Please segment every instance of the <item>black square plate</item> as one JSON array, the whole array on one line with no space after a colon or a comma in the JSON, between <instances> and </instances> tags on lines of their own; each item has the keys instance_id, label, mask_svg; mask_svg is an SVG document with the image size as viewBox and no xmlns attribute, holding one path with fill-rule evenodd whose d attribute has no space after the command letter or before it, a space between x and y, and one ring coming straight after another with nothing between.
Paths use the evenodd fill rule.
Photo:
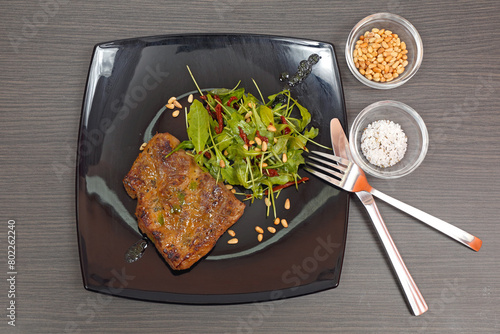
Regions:
<instances>
[{"instance_id":1,"label":"black square plate","mask_svg":"<svg viewBox=\"0 0 500 334\"><path fill-rule=\"evenodd\" d=\"M336 287L339 282L346 239L349 195L334 188L315 178L300 185L298 191L293 187L283 190L277 200L278 217L287 219L289 228L279 227L275 234L266 233L263 242L258 242L254 226L273 226L273 217L266 217L263 200L248 204L243 217L232 227L239 239L238 245L228 245L228 234L223 235L209 255L187 271L173 272L151 243L141 259L133 263L126 263L124 256L129 247L141 238L134 215L136 203L125 192L122 181L138 154L140 145L156 132L170 132L181 140L187 139L184 114L174 119L163 107L170 96L182 96L196 89L185 65L189 66L201 88L232 88L241 80L240 86L258 96L252 78L256 81L263 95L267 96L283 90L284 83L279 80L280 73L286 71L293 74L301 60L307 59L312 53L322 56L305 81L290 91L312 114L312 125L321 129L317 141L330 147L329 120L339 117L346 131L346 114L340 76L333 46L327 43L285 37L254 35L210 34L145 37L104 43L95 46L83 104L79 138L76 187L77 201L77 223L81 266L85 289L143 300L199 304L208 303L221 304L270 300L299 295ZM291 199L291 210L282 208L286 198Z\"/></svg>"}]
</instances>

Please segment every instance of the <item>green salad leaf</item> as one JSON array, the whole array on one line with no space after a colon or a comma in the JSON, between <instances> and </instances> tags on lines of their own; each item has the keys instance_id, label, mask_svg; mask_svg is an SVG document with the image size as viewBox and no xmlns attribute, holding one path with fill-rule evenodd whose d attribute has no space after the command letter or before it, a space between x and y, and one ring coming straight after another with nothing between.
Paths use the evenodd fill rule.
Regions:
<instances>
[{"instance_id":1,"label":"green salad leaf","mask_svg":"<svg viewBox=\"0 0 500 334\"><path fill-rule=\"evenodd\" d=\"M191 104L190 111L187 116L188 127L187 130L188 136L194 146L195 150L199 152L203 151L209 137L209 116L206 110L201 102L196 100Z\"/></svg>"},{"instance_id":2,"label":"green salad leaf","mask_svg":"<svg viewBox=\"0 0 500 334\"><path fill-rule=\"evenodd\" d=\"M318 135L318 129L310 126L311 113L296 100L292 98L289 90L284 90L268 97L268 101L261 101L251 94L246 92L244 88L238 88L239 83L234 89L221 88L203 92L192 103L187 114L188 134L189 140L180 144L182 148L191 149L196 162L216 179L248 190L241 194L250 199L260 199L267 196L266 203L270 208L270 203L274 204L274 193L287 186L298 184L302 179L298 172L299 165L304 164L303 152L308 141L323 147L312 140Z\"/></svg>"}]
</instances>

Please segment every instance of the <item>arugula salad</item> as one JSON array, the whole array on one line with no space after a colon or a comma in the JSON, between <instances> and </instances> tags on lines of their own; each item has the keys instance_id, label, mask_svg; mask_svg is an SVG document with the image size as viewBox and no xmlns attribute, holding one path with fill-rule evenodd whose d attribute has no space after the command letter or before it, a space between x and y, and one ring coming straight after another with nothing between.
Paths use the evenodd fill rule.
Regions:
<instances>
[{"instance_id":1,"label":"arugula salad","mask_svg":"<svg viewBox=\"0 0 500 334\"><path fill-rule=\"evenodd\" d=\"M307 181L307 178L299 176L298 171L299 166L304 163L303 152L307 151L306 144L312 142L324 148L313 140L318 134L318 128L308 126L311 120L311 113L290 95L290 91L286 89L264 99L256 83L259 98L238 87L239 83L232 89L223 88L202 92L193 78L200 95L192 102L186 117L188 140L183 142L174 150L185 149L192 155L197 163L215 178L233 186L240 186L248 190L248 193L241 194L252 200L265 198L268 209L272 206L276 217L274 201L275 195L284 188L293 185L297 187L300 182Z\"/></svg>"}]
</instances>

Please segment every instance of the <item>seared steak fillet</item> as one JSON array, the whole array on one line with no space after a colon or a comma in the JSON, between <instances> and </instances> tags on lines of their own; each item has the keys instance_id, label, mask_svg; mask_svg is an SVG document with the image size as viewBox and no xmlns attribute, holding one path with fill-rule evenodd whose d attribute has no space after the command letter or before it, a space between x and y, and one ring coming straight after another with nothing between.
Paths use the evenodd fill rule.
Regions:
<instances>
[{"instance_id":1,"label":"seared steak fillet","mask_svg":"<svg viewBox=\"0 0 500 334\"><path fill-rule=\"evenodd\" d=\"M155 135L136 159L131 169L123 181L127 193L133 198L138 198L136 213L139 228L150 238L172 269L181 270L189 268L212 249L221 235L240 218L243 213L245 205L234 196L223 184L219 183L209 174L201 169L191 156L180 150L165 158L179 143L178 139L167 133L161 133Z\"/></svg>"}]
</instances>

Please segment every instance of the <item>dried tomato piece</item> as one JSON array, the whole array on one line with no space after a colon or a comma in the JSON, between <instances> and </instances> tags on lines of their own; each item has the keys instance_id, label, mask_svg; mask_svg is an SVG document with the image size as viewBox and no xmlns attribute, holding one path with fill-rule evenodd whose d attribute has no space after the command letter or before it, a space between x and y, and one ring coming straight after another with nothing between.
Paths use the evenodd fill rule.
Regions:
<instances>
[{"instance_id":1,"label":"dried tomato piece","mask_svg":"<svg viewBox=\"0 0 500 334\"><path fill-rule=\"evenodd\" d=\"M223 122L222 110L222 106L220 104L216 104L218 105L215 107L216 120L217 118L218 125L215 129L216 133L218 134L222 133L224 125Z\"/></svg>"},{"instance_id":2,"label":"dried tomato piece","mask_svg":"<svg viewBox=\"0 0 500 334\"><path fill-rule=\"evenodd\" d=\"M264 174L270 177L279 176L279 174L276 169L268 168L270 169L263 169L263 174Z\"/></svg>"},{"instance_id":3,"label":"dried tomato piece","mask_svg":"<svg viewBox=\"0 0 500 334\"><path fill-rule=\"evenodd\" d=\"M239 131L239 135L248 147L249 145L250 147L249 141L246 134L245 133L241 127L238 127Z\"/></svg>"},{"instance_id":4,"label":"dried tomato piece","mask_svg":"<svg viewBox=\"0 0 500 334\"><path fill-rule=\"evenodd\" d=\"M259 131L257 129L255 136L256 137L257 137L263 141L266 141L264 142L269 143L269 139L267 137L260 135Z\"/></svg>"},{"instance_id":5,"label":"dried tomato piece","mask_svg":"<svg viewBox=\"0 0 500 334\"><path fill-rule=\"evenodd\" d=\"M228 101L227 104L227 106L232 107L231 104L232 102L237 100L239 99L235 96L231 96Z\"/></svg>"},{"instance_id":6,"label":"dried tomato piece","mask_svg":"<svg viewBox=\"0 0 500 334\"><path fill-rule=\"evenodd\" d=\"M216 120L216 115L211 109L210 105L207 103L205 107L209 114L212 118L212 119Z\"/></svg>"},{"instance_id":7,"label":"dried tomato piece","mask_svg":"<svg viewBox=\"0 0 500 334\"><path fill-rule=\"evenodd\" d=\"M288 127L285 127L282 131L282 133L286 135L290 133L291 131L292 130ZM280 116L282 124L288 124L287 120L286 119L283 115Z\"/></svg>"}]
</instances>

